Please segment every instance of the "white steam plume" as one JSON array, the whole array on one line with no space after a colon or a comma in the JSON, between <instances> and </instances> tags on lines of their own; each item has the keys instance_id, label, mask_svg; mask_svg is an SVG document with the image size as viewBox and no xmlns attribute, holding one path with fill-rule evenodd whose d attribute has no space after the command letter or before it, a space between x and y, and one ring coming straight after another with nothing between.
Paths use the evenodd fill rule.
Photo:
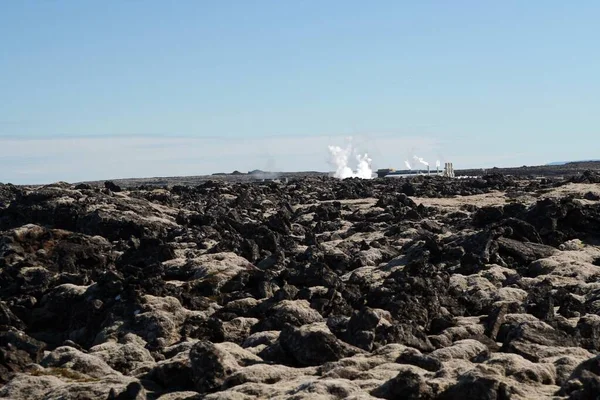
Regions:
<instances>
[{"instance_id":1,"label":"white steam plume","mask_svg":"<svg viewBox=\"0 0 600 400\"><path fill-rule=\"evenodd\" d=\"M441 165L440 161L438 159L436 162L436 167L440 167Z\"/></svg>"},{"instance_id":2,"label":"white steam plume","mask_svg":"<svg viewBox=\"0 0 600 400\"><path fill-rule=\"evenodd\" d=\"M356 173L356 177L364 179L371 179L373 176L373 172L371 166L372 159L368 157L367 152L363 155L357 155L356 158L358 162Z\"/></svg>"},{"instance_id":3,"label":"white steam plume","mask_svg":"<svg viewBox=\"0 0 600 400\"><path fill-rule=\"evenodd\" d=\"M356 153L351 144L350 144L344 149L338 146L329 146L329 150L332 162L336 168L334 175L336 178L343 179L354 177L364 179L371 179L373 175L373 172L371 168L371 160L366 153L363 155ZM351 156L354 156L357 163L356 171L353 171L349 164Z\"/></svg>"},{"instance_id":4,"label":"white steam plume","mask_svg":"<svg viewBox=\"0 0 600 400\"><path fill-rule=\"evenodd\" d=\"M413 158L417 161L426 166L429 166L429 163L427 162L422 158L415 155Z\"/></svg>"},{"instance_id":5,"label":"white steam plume","mask_svg":"<svg viewBox=\"0 0 600 400\"><path fill-rule=\"evenodd\" d=\"M408 169L411 170L412 170L410 163L406 160L405 159L405 164Z\"/></svg>"}]
</instances>

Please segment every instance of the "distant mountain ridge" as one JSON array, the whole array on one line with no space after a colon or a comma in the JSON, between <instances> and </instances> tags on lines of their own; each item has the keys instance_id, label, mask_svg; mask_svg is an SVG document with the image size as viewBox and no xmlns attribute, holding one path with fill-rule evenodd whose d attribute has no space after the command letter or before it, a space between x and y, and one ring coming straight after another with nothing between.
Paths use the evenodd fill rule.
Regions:
<instances>
[{"instance_id":1,"label":"distant mountain ridge","mask_svg":"<svg viewBox=\"0 0 600 400\"><path fill-rule=\"evenodd\" d=\"M600 160L600 159L593 159L589 160L585 160L569 161L552 162L545 165L552 166L565 165L571 163L576 163L595 162L599 162Z\"/></svg>"}]
</instances>

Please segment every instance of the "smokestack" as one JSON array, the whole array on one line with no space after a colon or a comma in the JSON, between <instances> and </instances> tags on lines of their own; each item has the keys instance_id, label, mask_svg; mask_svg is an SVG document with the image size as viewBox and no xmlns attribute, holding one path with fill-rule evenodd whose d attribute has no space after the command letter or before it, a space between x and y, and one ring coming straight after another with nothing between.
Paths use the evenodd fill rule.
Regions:
<instances>
[{"instance_id":1,"label":"smokestack","mask_svg":"<svg viewBox=\"0 0 600 400\"><path fill-rule=\"evenodd\" d=\"M430 167L431 166L427 165L427 172L429 176L430 174Z\"/></svg>"},{"instance_id":2,"label":"smokestack","mask_svg":"<svg viewBox=\"0 0 600 400\"><path fill-rule=\"evenodd\" d=\"M444 176L448 177L452 177L451 178L455 176L453 167L453 163L447 162L446 164L445 162Z\"/></svg>"}]
</instances>

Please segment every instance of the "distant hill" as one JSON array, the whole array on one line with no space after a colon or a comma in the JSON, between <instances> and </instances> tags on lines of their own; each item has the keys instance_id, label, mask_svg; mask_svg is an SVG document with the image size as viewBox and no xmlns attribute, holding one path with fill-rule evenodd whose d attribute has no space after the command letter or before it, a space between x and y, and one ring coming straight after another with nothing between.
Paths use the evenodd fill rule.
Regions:
<instances>
[{"instance_id":1,"label":"distant hill","mask_svg":"<svg viewBox=\"0 0 600 400\"><path fill-rule=\"evenodd\" d=\"M552 162L545 165L551 166L555 166L564 165L572 163L581 163L592 162L596 162L600 161L600 159L596 159L592 160L586 160L572 161L568 161Z\"/></svg>"},{"instance_id":2,"label":"distant hill","mask_svg":"<svg viewBox=\"0 0 600 400\"><path fill-rule=\"evenodd\" d=\"M484 173L497 173L516 176L563 177L571 176L580 174L588 170L600 171L600 161L573 161L569 162L537 166L526 166L507 168L487 168ZM474 176L482 174L481 169L455 169L456 176Z\"/></svg>"}]
</instances>

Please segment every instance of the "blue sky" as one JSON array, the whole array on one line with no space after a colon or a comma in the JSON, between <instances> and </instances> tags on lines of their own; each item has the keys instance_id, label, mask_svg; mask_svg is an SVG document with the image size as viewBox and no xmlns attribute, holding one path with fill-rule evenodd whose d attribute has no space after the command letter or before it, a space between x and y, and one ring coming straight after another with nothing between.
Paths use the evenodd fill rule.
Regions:
<instances>
[{"instance_id":1,"label":"blue sky","mask_svg":"<svg viewBox=\"0 0 600 400\"><path fill-rule=\"evenodd\" d=\"M600 54L598 50L600 3L593 1L507 1L503 2L445 1L175 1L129 0L92 2L43 0L0 2L0 182L24 183L164 175L184 175L259 168L286 170L329 170L327 144L343 144L346 136L352 136L359 149L370 153L375 167L401 167L414 153L431 161L438 159L453 161L456 167L527 165L572 159L600 158Z\"/></svg>"}]
</instances>

